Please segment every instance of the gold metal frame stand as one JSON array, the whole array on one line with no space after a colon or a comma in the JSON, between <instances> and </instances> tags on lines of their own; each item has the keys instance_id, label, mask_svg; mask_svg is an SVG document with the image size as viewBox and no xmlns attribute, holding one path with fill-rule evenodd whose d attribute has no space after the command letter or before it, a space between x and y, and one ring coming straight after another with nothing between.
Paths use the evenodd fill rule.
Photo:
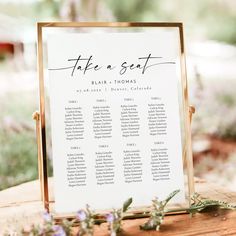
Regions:
<instances>
[{"instance_id":1,"label":"gold metal frame stand","mask_svg":"<svg viewBox=\"0 0 236 236\"><path fill-rule=\"evenodd\" d=\"M45 203L44 194L44 189L43 172L43 168L42 151L41 133L40 122L40 115L39 111L35 111L32 115L32 117L35 121L36 135L37 146L38 160L38 178L40 183L41 201L43 201L44 203L44 207L46 206Z\"/></svg>"},{"instance_id":2,"label":"gold metal frame stand","mask_svg":"<svg viewBox=\"0 0 236 236\"><path fill-rule=\"evenodd\" d=\"M98 28L104 27L122 29L128 28L153 27L172 27L178 29L179 39L179 48L180 66L182 90L183 106L183 120L185 136L185 142L183 152L183 158L184 166L186 166L188 179L188 195L189 205L191 202L190 197L194 192L193 166L191 137L190 124L195 109L189 106L188 95L187 81L185 57L184 42L183 24L179 22L37 22L37 41L38 63L39 92L40 98L40 111L34 113L33 117L36 121L36 127L38 147L39 176L41 188L41 197L44 204L44 207L48 212L50 207L49 202L49 192L48 181L47 166L46 135L45 112L45 101L44 70L43 43L44 35L43 31L47 28L63 27L64 28L79 28L83 27L90 28Z\"/></svg>"}]
</instances>

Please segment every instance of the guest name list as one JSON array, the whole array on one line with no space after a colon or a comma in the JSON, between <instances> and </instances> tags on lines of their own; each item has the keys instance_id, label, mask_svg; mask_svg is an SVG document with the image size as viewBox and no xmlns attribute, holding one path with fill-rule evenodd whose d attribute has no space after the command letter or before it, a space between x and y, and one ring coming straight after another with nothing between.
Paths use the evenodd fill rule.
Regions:
<instances>
[{"instance_id":1,"label":"guest name list","mask_svg":"<svg viewBox=\"0 0 236 236\"><path fill-rule=\"evenodd\" d=\"M129 197L133 197L136 206L148 205L154 196L164 198L172 191L178 189L182 190L175 202L184 202L184 185L182 155L181 133L178 86L178 55L179 49L178 32L174 30L165 32L158 31L154 33L86 33L51 35L48 40L48 61L52 138L52 143L54 178L56 212L72 212L88 204L98 209L118 207Z\"/></svg>"}]
</instances>

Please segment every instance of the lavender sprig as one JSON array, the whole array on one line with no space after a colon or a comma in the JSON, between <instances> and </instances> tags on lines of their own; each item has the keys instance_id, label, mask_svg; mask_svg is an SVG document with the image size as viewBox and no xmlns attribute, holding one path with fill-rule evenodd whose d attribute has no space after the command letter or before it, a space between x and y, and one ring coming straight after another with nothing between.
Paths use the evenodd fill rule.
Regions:
<instances>
[{"instance_id":1,"label":"lavender sprig","mask_svg":"<svg viewBox=\"0 0 236 236\"><path fill-rule=\"evenodd\" d=\"M111 236L115 236L122 231L122 220L124 216L124 214L129 208L132 202L132 198L129 198L128 200L124 202L123 207L119 209L113 209L113 211L108 214L107 213L106 219L108 223L108 229L110 233Z\"/></svg>"},{"instance_id":2,"label":"lavender sprig","mask_svg":"<svg viewBox=\"0 0 236 236\"><path fill-rule=\"evenodd\" d=\"M22 231L22 235L27 236L65 236L70 235L71 229L73 222L69 222L68 220L63 220L63 222L61 222L61 225L56 224L56 223L53 218L52 215L45 211L42 216L43 220L43 224L41 225L32 225L29 227L24 228Z\"/></svg>"},{"instance_id":3,"label":"lavender sprig","mask_svg":"<svg viewBox=\"0 0 236 236\"><path fill-rule=\"evenodd\" d=\"M76 216L79 221L79 230L78 235L81 236L85 235L90 236L94 235L93 234L95 221L94 223L94 215L92 211L90 209L88 205L86 206L86 210L80 210L78 211Z\"/></svg>"}]
</instances>

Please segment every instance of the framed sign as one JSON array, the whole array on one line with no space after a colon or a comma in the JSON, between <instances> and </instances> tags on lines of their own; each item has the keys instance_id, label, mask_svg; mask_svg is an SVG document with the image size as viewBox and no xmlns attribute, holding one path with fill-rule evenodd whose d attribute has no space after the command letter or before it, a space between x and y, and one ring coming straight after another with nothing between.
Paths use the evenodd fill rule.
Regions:
<instances>
[{"instance_id":1,"label":"framed sign","mask_svg":"<svg viewBox=\"0 0 236 236\"><path fill-rule=\"evenodd\" d=\"M38 66L40 90L40 158L41 162L44 204L46 209L52 208L49 203L52 199L54 210L58 214L67 214L72 213L88 204L98 210L114 208L118 207L129 197L133 197L133 206L138 207L148 206L155 196L163 198L173 191L179 189L180 191L171 204L179 205L189 203L189 196L194 192L189 110L183 35L183 27L181 23L132 23L128 22L110 23L85 23L79 22L53 23L38 23ZM48 185L48 158L47 153L51 150L52 159L54 200L49 197L51 189Z\"/></svg>"}]
</instances>

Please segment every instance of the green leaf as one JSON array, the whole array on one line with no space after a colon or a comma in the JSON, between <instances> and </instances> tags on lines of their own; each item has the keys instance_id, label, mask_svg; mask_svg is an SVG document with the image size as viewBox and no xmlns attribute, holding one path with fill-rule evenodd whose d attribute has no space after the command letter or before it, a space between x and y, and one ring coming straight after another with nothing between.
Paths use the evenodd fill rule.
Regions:
<instances>
[{"instance_id":1,"label":"green leaf","mask_svg":"<svg viewBox=\"0 0 236 236\"><path fill-rule=\"evenodd\" d=\"M122 211L125 212L127 211L132 202L132 198L130 198L124 202L123 206Z\"/></svg>"},{"instance_id":2,"label":"green leaf","mask_svg":"<svg viewBox=\"0 0 236 236\"><path fill-rule=\"evenodd\" d=\"M176 190L172 192L164 201L164 206L166 206L166 205L174 196L180 192L180 190Z\"/></svg>"}]
</instances>

